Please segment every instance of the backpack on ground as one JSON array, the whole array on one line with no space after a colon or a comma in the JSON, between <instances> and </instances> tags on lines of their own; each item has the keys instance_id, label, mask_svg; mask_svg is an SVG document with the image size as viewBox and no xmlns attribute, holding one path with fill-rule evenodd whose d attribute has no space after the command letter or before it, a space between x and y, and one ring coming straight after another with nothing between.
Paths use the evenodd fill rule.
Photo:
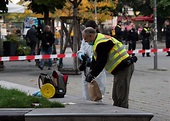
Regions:
<instances>
[{"instance_id":1,"label":"backpack on ground","mask_svg":"<svg viewBox=\"0 0 170 121\"><path fill-rule=\"evenodd\" d=\"M53 98L51 97L58 98L63 98L66 93L67 89L66 86L67 88L68 75L61 74L59 71L55 70L54 70L51 77L49 74L41 73L39 76L38 81L38 85L40 89L42 96L48 98Z\"/></svg>"}]
</instances>

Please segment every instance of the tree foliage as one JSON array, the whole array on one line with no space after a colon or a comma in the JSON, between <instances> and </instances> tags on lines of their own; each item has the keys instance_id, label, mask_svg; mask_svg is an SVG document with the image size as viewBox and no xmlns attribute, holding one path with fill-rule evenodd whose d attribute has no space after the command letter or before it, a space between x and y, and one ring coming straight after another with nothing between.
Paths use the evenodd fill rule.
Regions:
<instances>
[{"instance_id":1,"label":"tree foliage","mask_svg":"<svg viewBox=\"0 0 170 121\"><path fill-rule=\"evenodd\" d=\"M97 3L96 7L97 11L97 17L99 22L104 22L107 18L108 20L112 19L113 13L113 12L116 8L117 2L117 0L96 0L97 1L96 5ZM91 6L86 6L87 9L88 10L83 12L91 12L93 16L89 16L88 20L89 19L93 19L92 18L94 19L95 8L94 3L95 0L91 0L87 0L89 5Z\"/></svg>"},{"instance_id":2,"label":"tree foliage","mask_svg":"<svg viewBox=\"0 0 170 121\"><path fill-rule=\"evenodd\" d=\"M157 12L158 10L158 16L163 17L161 18L166 18L170 16L170 1L168 0L159 0L158 5L157 3L158 8Z\"/></svg>"},{"instance_id":3,"label":"tree foliage","mask_svg":"<svg viewBox=\"0 0 170 121\"><path fill-rule=\"evenodd\" d=\"M156 0L157 2L156 9L154 6L154 0L132 0L134 1L130 0L119 0L118 3L116 10L117 12L121 12L121 9L119 9L125 5L129 6L129 7L133 8L134 12L138 11L140 12L139 16L140 15L148 16L153 15L155 8L157 11L157 21L158 25L157 23L158 29L158 39L161 40L161 31L163 23L165 20L165 19L169 18L170 14L170 4L169 0Z\"/></svg>"},{"instance_id":4,"label":"tree foliage","mask_svg":"<svg viewBox=\"0 0 170 121\"><path fill-rule=\"evenodd\" d=\"M28 8L29 7L33 12L38 13L44 14L46 12L44 11L48 11L52 13L54 13L56 11L56 7L58 9L62 9L65 4L66 0L31 0L33 1L29 4Z\"/></svg>"},{"instance_id":5,"label":"tree foliage","mask_svg":"<svg viewBox=\"0 0 170 121\"><path fill-rule=\"evenodd\" d=\"M99 23L105 21L107 19L112 19L112 13L114 12L112 12L116 7L116 2L111 0L97 0L96 9L97 7L97 18ZM89 19L94 20L95 14L95 9L94 0L82 0L82 1L78 7L78 16L82 18L82 20L86 20ZM65 15L63 16L69 15L67 16L72 16L73 14L72 4L68 1L67 2L63 8L62 10L57 10L57 13L60 15Z\"/></svg>"},{"instance_id":6,"label":"tree foliage","mask_svg":"<svg viewBox=\"0 0 170 121\"><path fill-rule=\"evenodd\" d=\"M115 11L115 12L119 13L117 12L122 12L122 9L121 8L126 5L133 8L134 12L139 11L140 11L140 15L149 15L153 14L154 8L154 0L119 0L118 3L117 7ZM157 13L158 17L165 18L169 16L170 14L170 4L169 0L157 0Z\"/></svg>"},{"instance_id":7,"label":"tree foliage","mask_svg":"<svg viewBox=\"0 0 170 121\"><path fill-rule=\"evenodd\" d=\"M28 6L28 8L32 10L33 12L39 14L43 14L44 16L44 20L45 24L48 24L49 22L49 14L50 12L53 13L57 10L55 9L62 9L66 2L66 0L32 0L32 1Z\"/></svg>"}]
</instances>

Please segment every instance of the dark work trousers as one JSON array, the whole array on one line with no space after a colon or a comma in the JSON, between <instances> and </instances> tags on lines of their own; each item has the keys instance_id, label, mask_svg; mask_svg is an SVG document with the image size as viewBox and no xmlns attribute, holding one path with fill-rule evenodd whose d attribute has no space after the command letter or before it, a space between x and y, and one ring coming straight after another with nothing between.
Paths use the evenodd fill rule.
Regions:
<instances>
[{"instance_id":1,"label":"dark work trousers","mask_svg":"<svg viewBox=\"0 0 170 121\"><path fill-rule=\"evenodd\" d=\"M36 53L35 52L36 46L36 42L32 42L34 43L30 43L30 46L31 50L30 51L30 55L35 55Z\"/></svg>"},{"instance_id":2,"label":"dark work trousers","mask_svg":"<svg viewBox=\"0 0 170 121\"><path fill-rule=\"evenodd\" d=\"M130 86L130 82L134 69L134 64L132 64L119 71L115 74L114 75L114 80L112 92L112 98L114 102L114 104L112 105L125 108L128 108L128 102L129 92Z\"/></svg>"},{"instance_id":3,"label":"dark work trousers","mask_svg":"<svg viewBox=\"0 0 170 121\"><path fill-rule=\"evenodd\" d=\"M166 48L170 48L170 37L166 37L166 42L165 45L166 43ZM170 55L170 51L167 51L168 55L169 57Z\"/></svg>"},{"instance_id":4,"label":"dark work trousers","mask_svg":"<svg viewBox=\"0 0 170 121\"><path fill-rule=\"evenodd\" d=\"M148 49L150 49L150 43L149 38L146 38L142 39L142 48L143 50ZM146 53L146 54L149 58L150 54L150 53ZM142 53L143 57L145 56L145 53Z\"/></svg>"},{"instance_id":5,"label":"dark work trousers","mask_svg":"<svg viewBox=\"0 0 170 121\"><path fill-rule=\"evenodd\" d=\"M136 41L130 41L129 43L128 50L130 51L131 50L135 50L136 48ZM134 56L136 54L134 53L131 55Z\"/></svg>"}]
</instances>

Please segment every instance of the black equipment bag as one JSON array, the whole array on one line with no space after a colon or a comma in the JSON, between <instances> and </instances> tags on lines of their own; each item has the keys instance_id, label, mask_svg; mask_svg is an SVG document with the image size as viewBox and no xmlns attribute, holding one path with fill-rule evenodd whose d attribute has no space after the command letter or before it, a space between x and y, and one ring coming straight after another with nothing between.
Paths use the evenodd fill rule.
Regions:
<instances>
[{"instance_id":1,"label":"black equipment bag","mask_svg":"<svg viewBox=\"0 0 170 121\"><path fill-rule=\"evenodd\" d=\"M54 98L63 98L66 93L67 89L67 87L68 75L62 74L58 71L56 70L54 70L52 74L52 76L48 75L49 74L42 73L39 75L38 84L38 85L41 90L41 86L45 84L48 83L52 84L55 88L55 93ZM41 84L42 82L42 85Z\"/></svg>"}]
</instances>

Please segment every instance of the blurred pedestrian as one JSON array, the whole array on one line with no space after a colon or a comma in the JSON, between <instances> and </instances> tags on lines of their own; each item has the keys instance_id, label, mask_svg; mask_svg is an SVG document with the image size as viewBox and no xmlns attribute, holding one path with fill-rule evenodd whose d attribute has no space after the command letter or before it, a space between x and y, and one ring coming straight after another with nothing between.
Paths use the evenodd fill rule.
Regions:
<instances>
[{"instance_id":1,"label":"blurred pedestrian","mask_svg":"<svg viewBox=\"0 0 170 121\"><path fill-rule=\"evenodd\" d=\"M136 28L138 32L138 36L140 41L142 41L141 32L143 28L144 27L140 24L138 24L137 28Z\"/></svg>"},{"instance_id":2,"label":"blurred pedestrian","mask_svg":"<svg viewBox=\"0 0 170 121\"><path fill-rule=\"evenodd\" d=\"M141 32L142 40L142 48L143 50L150 49L150 40L151 32L149 26L149 24L147 23L145 23L143 28ZM148 51L146 54L147 57L150 57L150 53ZM145 55L145 53L142 53L143 58Z\"/></svg>"},{"instance_id":3,"label":"blurred pedestrian","mask_svg":"<svg viewBox=\"0 0 170 121\"><path fill-rule=\"evenodd\" d=\"M122 37L124 42L127 43L128 35L129 34L126 26L122 34Z\"/></svg>"},{"instance_id":4,"label":"blurred pedestrian","mask_svg":"<svg viewBox=\"0 0 170 121\"><path fill-rule=\"evenodd\" d=\"M165 34L165 38L166 42L165 45L166 43L166 48L170 48L170 25L169 20L167 20L164 22L165 26L164 30ZM166 52L168 53L167 56L170 56L170 51Z\"/></svg>"},{"instance_id":5,"label":"blurred pedestrian","mask_svg":"<svg viewBox=\"0 0 170 121\"><path fill-rule=\"evenodd\" d=\"M40 54L43 55L48 55L52 54L52 47L55 41L54 34L51 32L50 27L51 26L47 25L45 26L45 30L42 35L41 51ZM38 67L42 70L43 70L44 64L44 59L41 59L40 64ZM48 70L50 70L52 66L52 59L47 59L49 60L48 63Z\"/></svg>"},{"instance_id":6,"label":"blurred pedestrian","mask_svg":"<svg viewBox=\"0 0 170 121\"><path fill-rule=\"evenodd\" d=\"M42 35L43 31L42 32L42 27L39 25L37 28L37 40L38 38L37 45L37 55L41 54L40 53L40 43L42 39Z\"/></svg>"},{"instance_id":7,"label":"blurred pedestrian","mask_svg":"<svg viewBox=\"0 0 170 121\"><path fill-rule=\"evenodd\" d=\"M60 40L60 36L61 37L58 29L56 27L55 36L55 45L58 45Z\"/></svg>"},{"instance_id":8,"label":"blurred pedestrian","mask_svg":"<svg viewBox=\"0 0 170 121\"><path fill-rule=\"evenodd\" d=\"M122 27L122 22L120 21L119 20L115 28L115 36L114 36L118 41L122 42L123 33L122 29L121 25Z\"/></svg>"},{"instance_id":9,"label":"blurred pedestrian","mask_svg":"<svg viewBox=\"0 0 170 121\"><path fill-rule=\"evenodd\" d=\"M127 39L128 37L128 44L129 42L128 47L129 52L131 50L135 50L136 48L136 42L137 42L139 38L138 37L138 33L136 29L134 24L133 23L131 30L129 30L128 35ZM134 53L133 52L132 56L136 55Z\"/></svg>"},{"instance_id":10,"label":"blurred pedestrian","mask_svg":"<svg viewBox=\"0 0 170 121\"><path fill-rule=\"evenodd\" d=\"M35 55L35 50L37 42L37 35L36 26L35 25L31 25L33 26L27 31L26 38L27 45L30 46L31 49L30 54L31 55Z\"/></svg>"}]
</instances>

